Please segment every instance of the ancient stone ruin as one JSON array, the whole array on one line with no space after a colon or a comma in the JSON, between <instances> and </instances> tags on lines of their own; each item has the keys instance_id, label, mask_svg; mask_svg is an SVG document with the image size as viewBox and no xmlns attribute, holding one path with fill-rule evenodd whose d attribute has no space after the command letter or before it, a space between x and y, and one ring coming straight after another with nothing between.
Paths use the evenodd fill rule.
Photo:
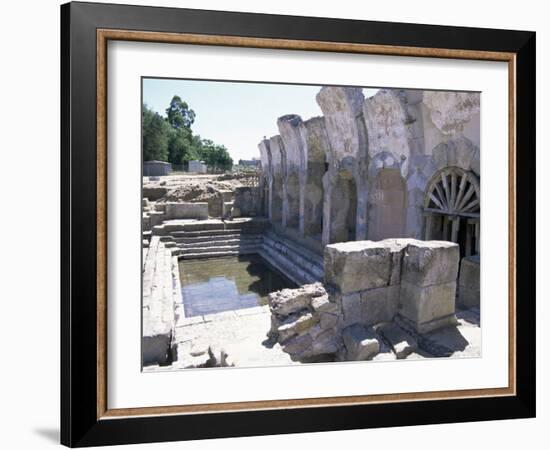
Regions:
<instances>
[{"instance_id":1,"label":"ancient stone ruin","mask_svg":"<svg viewBox=\"0 0 550 450\"><path fill-rule=\"evenodd\" d=\"M396 348L400 344L407 346L396 351L397 359L418 350L417 337L446 326L458 324L455 314L456 278L458 273L459 253L458 244L442 241L421 241L410 239L388 239L379 242L369 241L346 242L327 246L325 252L325 284L317 283L304 286L298 289L287 289L270 294L270 306L272 314L270 337L278 341L294 359L303 360L322 357L330 357L337 360L365 360L373 358L386 348ZM395 337L396 321L404 328ZM430 348L422 348L426 353Z\"/></svg>"},{"instance_id":2,"label":"ancient stone ruin","mask_svg":"<svg viewBox=\"0 0 550 450\"><path fill-rule=\"evenodd\" d=\"M479 356L480 234L480 97L477 93L384 89L365 99L361 88L323 87L315 97L324 115L306 120L292 113L276 119L279 134L259 142L261 166L253 182L194 196L192 201L170 201L170 186L155 182L144 185L143 221L144 239L143 363L175 368L274 364L325 361L375 360L451 356ZM187 317L181 299L177 261L256 253L299 287L270 293L268 305L198 317Z\"/></svg>"}]
</instances>

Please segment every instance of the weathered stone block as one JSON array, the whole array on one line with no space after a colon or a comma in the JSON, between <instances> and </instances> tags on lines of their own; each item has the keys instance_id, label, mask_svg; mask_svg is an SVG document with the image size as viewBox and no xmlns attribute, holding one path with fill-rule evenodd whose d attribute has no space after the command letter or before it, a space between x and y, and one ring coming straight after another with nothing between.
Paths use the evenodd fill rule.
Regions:
<instances>
[{"instance_id":1,"label":"weathered stone block","mask_svg":"<svg viewBox=\"0 0 550 450\"><path fill-rule=\"evenodd\" d=\"M361 322L361 294L357 292L355 293L343 295L340 299L343 313L343 322L344 326L348 326L357 323Z\"/></svg>"},{"instance_id":2,"label":"weathered stone block","mask_svg":"<svg viewBox=\"0 0 550 450\"><path fill-rule=\"evenodd\" d=\"M399 285L394 285L343 295L340 298L341 306L343 313L343 325L348 326L357 323L365 325L371 325L392 320L398 310L400 287Z\"/></svg>"},{"instance_id":3,"label":"weathered stone block","mask_svg":"<svg viewBox=\"0 0 550 450\"><path fill-rule=\"evenodd\" d=\"M334 354L339 351L340 348L339 341L336 330L333 328L328 329L324 330L319 334L318 334L312 344L310 349L304 352L304 357L309 356L309 357L314 356L321 355Z\"/></svg>"},{"instance_id":4,"label":"weathered stone block","mask_svg":"<svg viewBox=\"0 0 550 450\"><path fill-rule=\"evenodd\" d=\"M462 308L471 308L480 306L480 290L474 290L470 289L466 286L458 286L458 305Z\"/></svg>"},{"instance_id":5,"label":"weathered stone block","mask_svg":"<svg viewBox=\"0 0 550 450\"><path fill-rule=\"evenodd\" d=\"M321 283L314 283L295 289L285 289L269 294L268 299L271 311L275 314L284 316L308 308L311 304L313 299L327 295L325 290Z\"/></svg>"},{"instance_id":6,"label":"weathered stone block","mask_svg":"<svg viewBox=\"0 0 550 450\"><path fill-rule=\"evenodd\" d=\"M455 282L458 274L459 256L459 248L458 244L444 241L422 241L410 240L404 254L402 264L401 279L418 286L427 286L444 283Z\"/></svg>"},{"instance_id":7,"label":"weathered stone block","mask_svg":"<svg viewBox=\"0 0 550 450\"><path fill-rule=\"evenodd\" d=\"M281 340L285 340L294 335L303 333L314 325L319 322L319 317L315 316L310 313L306 313L299 316L292 321L287 323L285 323L278 328L278 332Z\"/></svg>"},{"instance_id":8,"label":"weathered stone block","mask_svg":"<svg viewBox=\"0 0 550 450\"><path fill-rule=\"evenodd\" d=\"M409 320L418 332L422 333L427 332L455 321L454 315L455 309L456 282L454 282L421 287L403 280L401 284L399 306L399 313L404 317Z\"/></svg>"},{"instance_id":9,"label":"weathered stone block","mask_svg":"<svg viewBox=\"0 0 550 450\"><path fill-rule=\"evenodd\" d=\"M343 330L342 336L344 344L347 350L346 359L353 361L361 361L370 359L379 352L380 344L377 334L372 328L368 328L358 324L350 326Z\"/></svg>"},{"instance_id":10,"label":"weathered stone block","mask_svg":"<svg viewBox=\"0 0 550 450\"><path fill-rule=\"evenodd\" d=\"M361 323L368 325L372 325L377 323L391 321L397 312L399 302L400 288L398 284L390 286L374 289L362 292L360 305L361 309Z\"/></svg>"},{"instance_id":11,"label":"weathered stone block","mask_svg":"<svg viewBox=\"0 0 550 450\"><path fill-rule=\"evenodd\" d=\"M340 317L336 314L326 313L320 313L320 326L322 329L335 328L337 327L338 321L338 317Z\"/></svg>"},{"instance_id":12,"label":"weathered stone block","mask_svg":"<svg viewBox=\"0 0 550 450\"><path fill-rule=\"evenodd\" d=\"M399 283L401 253L409 241L405 239L390 239L379 242L369 241L356 241L333 244L326 246L324 256L325 282L335 287L343 294L377 288Z\"/></svg>"},{"instance_id":13,"label":"weathered stone block","mask_svg":"<svg viewBox=\"0 0 550 450\"><path fill-rule=\"evenodd\" d=\"M315 313L327 313L336 314L339 309L338 305L334 302L331 302L328 293L318 297L312 298L311 305Z\"/></svg>"},{"instance_id":14,"label":"weathered stone block","mask_svg":"<svg viewBox=\"0 0 550 450\"><path fill-rule=\"evenodd\" d=\"M479 307L480 303L480 259L479 255L473 255L462 259L461 263L459 281L458 294L458 302L460 306L466 308Z\"/></svg>"},{"instance_id":15,"label":"weathered stone block","mask_svg":"<svg viewBox=\"0 0 550 450\"><path fill-rule=\"evenodd\" d=\"M303 353L310 348L313 342L312 338L309 334L305 334L300 336L297 336L292 339L284 346L283 350L291 355L297 355Z\"/></svg>"}]
</instances>

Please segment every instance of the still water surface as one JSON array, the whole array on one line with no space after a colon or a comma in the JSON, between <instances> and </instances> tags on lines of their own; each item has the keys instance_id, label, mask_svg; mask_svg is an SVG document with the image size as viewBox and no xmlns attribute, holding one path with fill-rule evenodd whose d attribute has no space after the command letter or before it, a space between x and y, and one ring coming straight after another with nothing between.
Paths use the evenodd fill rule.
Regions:
<instances>
[{"instance_id":1,"label":"still water surface","mask_svg":"<svg viewBox=\"0 0 550 450\"><path fill-rule=\"evenodd\" d=\"M296 285L270 266L259 255L247 255L245 256L186 261L182 259L179 263L180 276L182 287L182 296L186 317L210 314L225 311L252 307L267 304L267 294L285 288L294 288Z\"/></svg>"}]
</instances>

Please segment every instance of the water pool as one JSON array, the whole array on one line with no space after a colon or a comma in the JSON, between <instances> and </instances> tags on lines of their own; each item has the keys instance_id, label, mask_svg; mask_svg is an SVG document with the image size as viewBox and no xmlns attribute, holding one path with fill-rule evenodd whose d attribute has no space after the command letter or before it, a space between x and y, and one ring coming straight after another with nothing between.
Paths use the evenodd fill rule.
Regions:
<instances>
[{"instance_id":1,"label":"water pool","mask_svg":"<svg viewBox=\"0 0 550 450\"><path fill-rule=\"evenodd\" d=\"M186 317L211 314L226 311L253 307L267 304L267 297L269 293L285 288L295 288L295 284L268 264L258 255L244 255L246 256L218 258L199 260L180 260L179 265L180 278L182 287L182 297Z\"/></svg>"}]
</instances>

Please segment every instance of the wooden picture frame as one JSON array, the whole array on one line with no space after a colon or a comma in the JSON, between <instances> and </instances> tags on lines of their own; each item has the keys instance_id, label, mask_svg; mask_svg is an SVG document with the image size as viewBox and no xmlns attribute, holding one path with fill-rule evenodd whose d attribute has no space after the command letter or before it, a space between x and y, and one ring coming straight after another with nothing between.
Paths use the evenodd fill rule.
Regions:
<instances>
[{"instance_id":1,"label":"wooden picture frame","mask_svg":"<svg viewBox=\"0 0 550 450\"><path fill-rule=\"evenodd\" d=\"M535 417L535 33L531 32L333 19L85 3L67 3L61 7L61 143L61 202L62 206L61 253L61 442L67 447L338 430L362 428ZM108 409L106 390L106 321L107 227L106 162L107 128L106 105L107 43L116 40L332 52L505 61L509 69L509 277L509 384L507 388L402 394L274 400L270 401L125 409Z\"/></svg>"}]
</instances>

